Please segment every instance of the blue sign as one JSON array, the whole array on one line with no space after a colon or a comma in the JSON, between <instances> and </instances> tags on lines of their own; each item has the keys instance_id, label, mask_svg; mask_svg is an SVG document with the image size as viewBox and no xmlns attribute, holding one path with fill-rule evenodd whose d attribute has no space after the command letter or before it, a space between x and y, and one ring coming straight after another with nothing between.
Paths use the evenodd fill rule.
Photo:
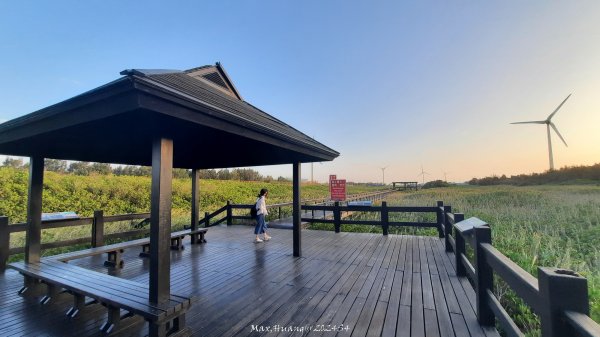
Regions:
<instances>
[{"instance_id":1,"label":"blue sign","mask_svg":"<svg viewBox=\"0 0 600 337\"><path fill-rule=\"evenodd\" d=\"M57 212L55 213L42 213L42 221L53 220L60 220L78 218L80 217L74 212Z\"/></svg>"}]
</instances>

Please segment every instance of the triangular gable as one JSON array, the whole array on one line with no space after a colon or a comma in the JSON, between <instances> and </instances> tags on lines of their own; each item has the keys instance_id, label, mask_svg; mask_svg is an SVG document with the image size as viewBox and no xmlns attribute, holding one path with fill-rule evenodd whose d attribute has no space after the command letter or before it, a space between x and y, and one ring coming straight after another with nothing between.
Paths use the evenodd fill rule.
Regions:
<instances>
[{"instance_id":1,"label":"triangular gable","mask_svg":"<svg viewBox=\"0 0 600 337\"><path fill-rule=\"evenodd\" d=\"M237 90L228 76L224 69L218 61L215 66L204 66L190 69L185 71L186 74L196 79L200 80L225 93L240 100L243 100L241 96Z\"/></svg>"}]
</instances>

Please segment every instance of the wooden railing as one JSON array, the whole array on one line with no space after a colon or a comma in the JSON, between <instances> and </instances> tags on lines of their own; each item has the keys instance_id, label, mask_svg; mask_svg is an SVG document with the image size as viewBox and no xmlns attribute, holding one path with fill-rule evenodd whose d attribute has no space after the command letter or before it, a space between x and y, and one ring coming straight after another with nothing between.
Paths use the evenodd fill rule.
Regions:
<instances>
[{"instance_id":1,"label":"wooden railing","mask_svg":"<svg viewBox=\"0 0 600 337\"><path fill-rule=\"evenodd\" d=\"M342 224L359 225L374 225L382 227L383 235L388 235L390 226L414 227L429 228L437 228L441 238L443 235L443 231L442 227L441 216L437 217L438 221L434 222L419 222L397 221L390 221L390 213L438 213L438 207L409 207L403 206L393 207L387 206L387 202L383 201L380 206L341 206L339 202L335 202L333 206L323 205L302 206L302 210L329 212L332 214L331 219L308 217L303 217L301 221L311 223L322 223L333 224L336 233L340 233ZM372 212L380 214L379 220L347 220L342 218L342 212Z\"/></svg>"},{"instance_id":2,"label":"wooden railing","mask_svg":"<svg viewBox=\"0 0 600 337\"><path fill-rule=\"evenodd\" d=\"M95 211L93 217L89 217L55 220L50 220L42 221L42 229L47 229L62 228L80 226L91 226L90 236L81 238L44 243L40 247L46 249L66 247L81 244L89 244L93 247L103 246L105 239L128 238L148 234L150 229L140 229L123 232L104 234L104 224L110 222L138 220L143 220L149 218L150 213L143 213L120 215L104 216L102 211ZM26 223L19 223L8 225L8 217L0 217L0 270L4 270L9 256L25 252L25 247L16 247L10 248L10 233L26 232L27 227Z\"/></svg>"},{"instance_id":3,"label":"wooden railing","mask_svg":"<svg viewBox=\"0 0 600 337\"><path fill-rule=\"evenodd\" d=\"M542 336L556 337L563 336L600 336L600 325L589 317L589 304L587 280L573 271L555 268L538 267L538 275L537 279L500 252L492 245L491 227L481 219L473 218L465 220L462 213L450 213L450 208L441 206L440 210L444 215L444 228L446 251L455 253L456 276L469 278L472 282L476 295L476 310L479 324L493 326L498 323L507 336L525 336L521 331L493 293L494 275L503 280L540 318ZM473 250L473 262L468 258L466 251L467 243Z\"/></svg>"},{"instance_id":4,"label":"wooden railing","mask_svg":"<svg viewBox=\"0 0 600 337\"><path fill-rule=\"evenodd\" d=\"M382 199L389 194L396 192L391 190L382 190L384 191L379 191L354 194L347 197L346 202L352 201L367 200L373 201ZM301 208L304 212L309 210L314 211L314 207L329 207L335 203L328 198L319 198L317 199L306 199L301 202ZM234 220L254 220L250 215L250 209L255 205L251 204L231 204L231 209L244 210L243 214L233 214L231 218ZM292 202L284 202L286 203L271 204L267 205L267 209L270 210L277 209L277 212L273 213L270 212L270 220L277 219L282 219L287 215L281 210L286 207L292 208ZM305 219L307 218L302 218L302 222L310 222ZM324 212L326 210L320 209Z\"/></svg>"}]
</instances>

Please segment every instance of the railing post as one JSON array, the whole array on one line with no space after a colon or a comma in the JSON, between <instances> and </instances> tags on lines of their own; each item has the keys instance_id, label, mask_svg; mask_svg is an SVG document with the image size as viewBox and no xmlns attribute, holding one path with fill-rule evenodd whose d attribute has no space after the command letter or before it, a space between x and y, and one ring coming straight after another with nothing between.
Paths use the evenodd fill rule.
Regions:
<instances>
[{"instance_id":1,"label":"railing post","mask_svg":"<svg viewBox=\"0 0 600 337\"><path fill-rule=\"evenodd\" d=\"M232 212L231 201L228 200L227 203L227 207L226 211L227 217L227 226L231 226L232 224Z\"/></svg>"},{"instance_id":2,"label":"railing post","mask_svg":"<svg viewBox=\"0 0 600 337\"><path fill-rule=\"evenodd\" d=\"M488 303L488 298L487 289L493 291L493 271L485 259L485 253L480 244L492 244L491 234L491 230L488 225L474 227L474 236L475 240L474 251L474 261L476 277L476 293L477 315L478 320L481 325L492 326L495 324L495 316Z\"/></svg>"},{"instance_id":3,"label":"railing post","mask_svg":"<svg viewBox=\"0 0 600 337\"><path fill-rule=\"evenodd\" d=\"M281 219L282 218L281 213L281 206L279 206L278 209L278 219Z\"/></svg>"},{"instance_id":4,"label":"railing post","mask_svg":"<svg viewBox=\"0 0 600 337\"><path fill-rule=\"evenodd\" d=\"M2 216L0 219L0 272L4 272L6 268L7 261L8 261L10 245L10 234L8 226L9 226L8 221L8 217Z\"/></svg>"},{"instance_id":5,"label":"railing post","mask_svg":"<svg viewBox=\"0 0 600 337\"><path fill-rule=\"evenodd\" d=\"M445 250L446 252L450 252L452 251L452 247L450 243L450 237L452 234L452 225L449 220L448 222L447 214L452 212L451 211L451 206L444 206L444 212L443 216L444 220L445 243Z\"/></svg>"},{"instance_id":6,"label":"railing post","mask_svg":"<svg viewBox=\"0 0 600 337\"><path fill-rule=\"evenodd\" d=\"M546 337L575 336L576 334L572 327L565 321L564 314L565 310L577 312L589 315L589 305L587 279L572 271L553 268L538 267L538 271L539 293L541 301L540 306L541 310L540 315L542 336Z\"/></svg>"},{"instance_id":7,"label":"railing post","mask_svg":"<svg viewBox=\"0 0 600 337\"><path fill-rule=\"evenodd\" d=\"M92 239L91 243L92 247L99 247L104 245L104 221L103 210L97 210L93 212L92 233Z\"/></svg>"},{"instance_id":8,"label":"railing post","mask_svg":"<svg viewBox=\"0 0 600 337\"><path fill-rule=\"evenodd\" d=\"M210 227L210 223L209 214L208 212L205 212L205 216L204 220L205 224L205 228L206 228Z\"/></svg>"},{"instance_id":9,"label":"railing post","mask_svg":"<svg viewBox=\"0 0 600 337\"><path fill-rule=\"evenodd\" d=\"M383 232L383 235L387 236L389 233L389 215L386 201L382 201L381 220Z\"/></svg>"},{"instance_id":10,"label":"railing post","mask_svg":"<svg viewBox=\"0 0 600 337\"><path fill-rule=\"evenodd\" d=\"M437 209L436 213L437 219L437 225L439 239L444 237L444 217L445 219L443 212L443 201L437 201Z\"/></svg>"},{"instance_id":11,"label":"railing post","mask_svg":"<svg viewBox=\"0 0 600 337\"><path fill-rule=\"evenodd\" d=\"M454 230L455 245L456 245L455 257L456 275L460 277L466 276L466 271L465 267L462 263L461 254L465 254L466 248L464 239L461 234ZM459 222L464 220L464 213L455 213L455 224Z\"/></svg>"},{"instance_id":12,"label":"railing post","mask_svg":"<svg viewBox=\"0 0 600 337\"><path fill-rule=\"evenodd\" d=\"M340 233L341 225L341 221L340 223L341 217L340 210L338 201L335 201L334 204L334 208L333 215L334 221L335 233Z\"/></svg>"}]
</instances>

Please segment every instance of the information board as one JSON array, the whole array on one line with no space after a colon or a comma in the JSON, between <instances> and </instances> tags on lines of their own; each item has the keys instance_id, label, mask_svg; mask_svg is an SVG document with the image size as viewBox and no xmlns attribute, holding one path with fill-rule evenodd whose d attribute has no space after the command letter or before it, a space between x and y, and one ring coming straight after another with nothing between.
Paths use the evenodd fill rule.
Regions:
<instances>
[{"instance_id":1,"label":"information board","mask_svg":"<svg viewBox=\"0 0 600 337\"><path fill-rule=\"evenodd\" d=\"M334 179L330 181L331 200L338 201L342 201L346 200L346 180L344 179Z\"/></svg>"}]
</instances>

